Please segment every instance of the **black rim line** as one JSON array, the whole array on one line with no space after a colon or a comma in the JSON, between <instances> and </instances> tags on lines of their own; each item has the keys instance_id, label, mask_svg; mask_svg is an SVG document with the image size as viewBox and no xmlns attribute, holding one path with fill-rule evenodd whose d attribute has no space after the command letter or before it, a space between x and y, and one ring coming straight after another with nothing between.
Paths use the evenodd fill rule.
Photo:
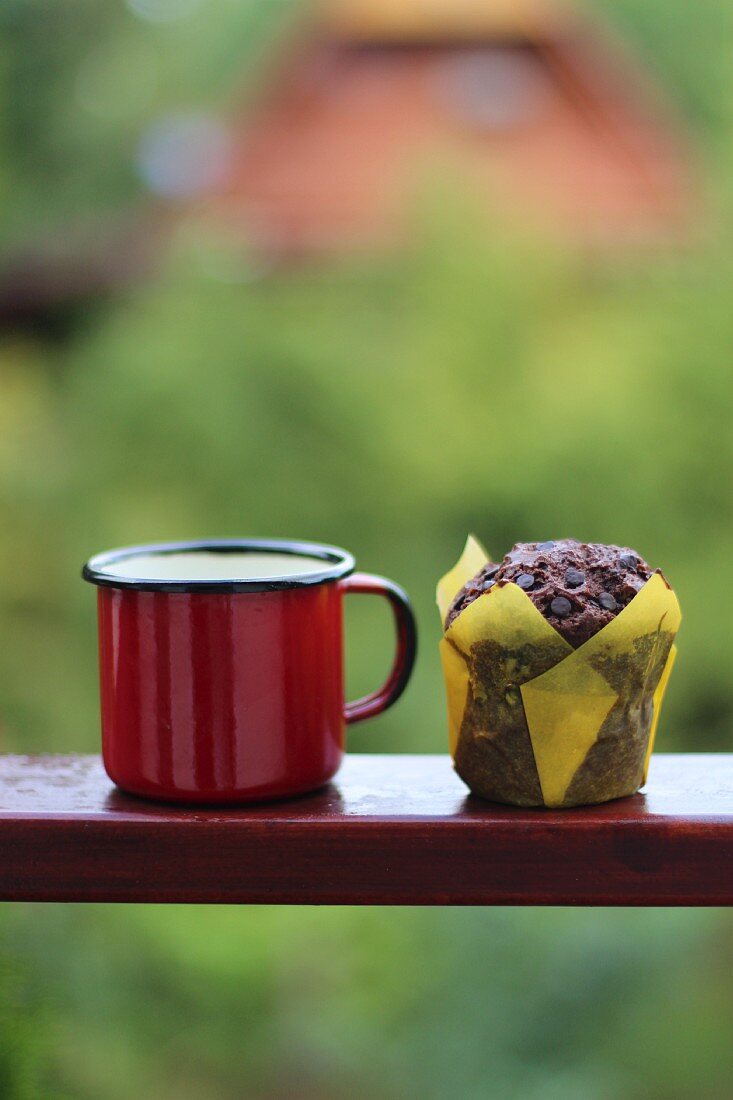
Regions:
<instances>
[{"instance_id":1,"label":"black rim line","mask_svg":"<svg viewBox=\"0 0 733 1100\"><path fill-rule=\"evenodd\" d=\"M291 589L336 581L354 572L355 563L351 554L339 547L297 540L259 539L213 539L148 544L119 548L96 555L87 561L82 570L83 579L99 587L175 593L200 592L224 593L241 592L258 592ZM122 576L103 571L111 568L118 562L145 555L164 555L174 553L199 551L218 553L278 553L306 557L324 562L323 570L296 575L255 579L196 579L158 580L153 578Z\"/></svg>"}]
</instances>

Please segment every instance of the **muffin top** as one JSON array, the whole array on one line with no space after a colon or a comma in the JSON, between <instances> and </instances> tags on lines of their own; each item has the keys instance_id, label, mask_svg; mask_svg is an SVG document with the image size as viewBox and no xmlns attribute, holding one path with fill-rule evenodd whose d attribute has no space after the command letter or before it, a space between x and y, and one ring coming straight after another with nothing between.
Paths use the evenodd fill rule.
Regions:
<instances>
[{"instance_id":1,"label":"muffin top","mask_svg":"<svg viewBox=\"0 0 733 1100\"><path fill-rule=\"evenodd\" d=\"M445 623L446 630L463 609L496 584L512 582L521 587L546 619L571 646L577 648L609 623L630 601L654 572L644 559L630 548L564 539L555 541L517 543L499 564L489 563L460 590L449 609Z\"/></svg>"}]
</instances>

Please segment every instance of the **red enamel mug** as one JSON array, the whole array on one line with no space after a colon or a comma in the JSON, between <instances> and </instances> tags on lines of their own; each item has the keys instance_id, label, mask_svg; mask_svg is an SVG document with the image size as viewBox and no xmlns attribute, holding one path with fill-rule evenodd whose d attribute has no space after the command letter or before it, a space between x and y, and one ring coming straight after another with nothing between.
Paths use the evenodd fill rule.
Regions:
<instances>
[{"instance_id":1,"label":"red enamel mug","mask_svg":"<svg viewBox=\"0 0 733 1100\"><path fill-rule=\"evenodd\" d=\"M103 759L108 775L122 789L144 797L195 803L231 803L279 798L319 788L335 774L343 756L345 726L379 714L398 700L408 682L416 655L416 627L408 599L403 590L385 578L354 572L354 557L340 548L303 542L246 539L159 544L116 550L93 557L83 568L83 578L98 586L98 607ZM387 681L379 690L354 702L344 704L343 597L350 592L385 596L393 610L397 636L396 655Z\"/></svg>"}]
</instances>

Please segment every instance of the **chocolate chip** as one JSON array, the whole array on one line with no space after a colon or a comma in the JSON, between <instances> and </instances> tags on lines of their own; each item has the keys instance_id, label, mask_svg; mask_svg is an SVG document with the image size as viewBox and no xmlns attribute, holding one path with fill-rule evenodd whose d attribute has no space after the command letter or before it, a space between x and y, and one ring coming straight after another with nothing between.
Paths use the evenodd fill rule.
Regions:
<instances>
[{"instance_id":1,"label":"chocolate chip","mask_svg":"<svg viewBox=\"0 0 733 1100\"><path fill-rule=\"evenodd\" d=\"M565 583L568 588L577 588L581 586L585 583L585 574L584 572L574 568L570 568L566 571L565 578Z\"/></svg>"},{"instance_id":2,"label":"chocolate chip","mask_svg":"<svg viewBox=\"0 0 733 1100\"><path fill-rule=\"evenodd\" d=\"M496 582L492 579L488 579L483 583L481 587L481 591L484 592L488 591L494 586Z\"/></svg>"},{"instance_id":3,"label":"chocolate chip","mask_svg":"<svg viewBox=\"0 0 733 1100\"><path fill-rule=\"evenodd\" d=\"M615 611L617 608L617 602L612 594L608 592L601 592L598 598L599 607L609 611Z\"/></svg>"},{"instance_id":4,"label":"chocolate chip","mask_svg":"<svg viewBox=\"0 0 733 1100\"><path fill-rule=\"evenodd\" d=\"M484 571L483 575L484 581L495 577L499 570L499 566L496 565L489 568Z\"/></svg>"},{"instance_id":5,"label":"chocolate chip","mask_svg":"<svg viewBox=\"0 0 733 1100\"><path fill-rule=\"evenodd\" d=\"M639 560L635 554L621 554L619 560L626 570L635 570L639 564Z\"/></svg>"},{"instance_id":6,"label":"chocolate chip","mask_svg":"<svg viewBox=\"0 0 733 1100\"><path fill-rule=\"evenodd\" d=\"M564 618L571 614L572 610L571 602L566 597L558 597L553 599L550 605L550 612L555 616L559 618Z\"/></svg>"},{"instance_id":7,"label":"chocolate chip","mask_svg":"<svg viewBox=\"0 0 733 1100\"><path fill-rule=\"evenodd\" d=\"M534 575L527 573L522 573L517 578L515 583L523 590L527 591L531 589L535 583L535 579Z\"/></svg>"},{"instance_id":8,"label":"chocolate chip","mask_svg":"<svg viewBox=\"0 0 733 1100\"><path fill-rule=\"evenodd\" d=\"M554 541L547 541L538 544L537 547L538 550L549 550L554 548L556 544Z\"/></svg>"}]
</instances>

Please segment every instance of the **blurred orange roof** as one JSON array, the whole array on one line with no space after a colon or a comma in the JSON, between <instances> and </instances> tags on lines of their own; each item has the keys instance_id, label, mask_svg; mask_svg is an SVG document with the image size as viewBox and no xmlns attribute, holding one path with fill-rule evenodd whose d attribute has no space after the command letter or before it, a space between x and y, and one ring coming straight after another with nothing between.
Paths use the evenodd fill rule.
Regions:
<instances>
[{"instance_id":1,"label":"blurred orange roof","mask_svg":"<svg viewBox=\"0 0 733 1100\"><path fill-rule=\"evenodd\" d=\"M569 9L567 4L553 0L323 0L317 7L322 20L331 32L354 40L383 42L444 40L448 39L521 38L539 39L551 35L558 24L567 19Z\"/></svg>"},{"instance_id":2,"label":"blurred orange roof","mask_svg":"<svg viewBox=\"0 0 733 1100\"><path fill-rule=\"evenodd\" d=\"M274 254L295 255L365 247L402 239L418 181L436 163L457 175L467 195L478 197L490 217L515 217L516 224L549 231L589 246L678 239L686 232L699 201L688 144L645 69L605 27L592 6L573 0L313 0L302 7L294 36L244 118L230 172L215 201L218 214L234 233Z\"/></svg>"}]
</instances>

